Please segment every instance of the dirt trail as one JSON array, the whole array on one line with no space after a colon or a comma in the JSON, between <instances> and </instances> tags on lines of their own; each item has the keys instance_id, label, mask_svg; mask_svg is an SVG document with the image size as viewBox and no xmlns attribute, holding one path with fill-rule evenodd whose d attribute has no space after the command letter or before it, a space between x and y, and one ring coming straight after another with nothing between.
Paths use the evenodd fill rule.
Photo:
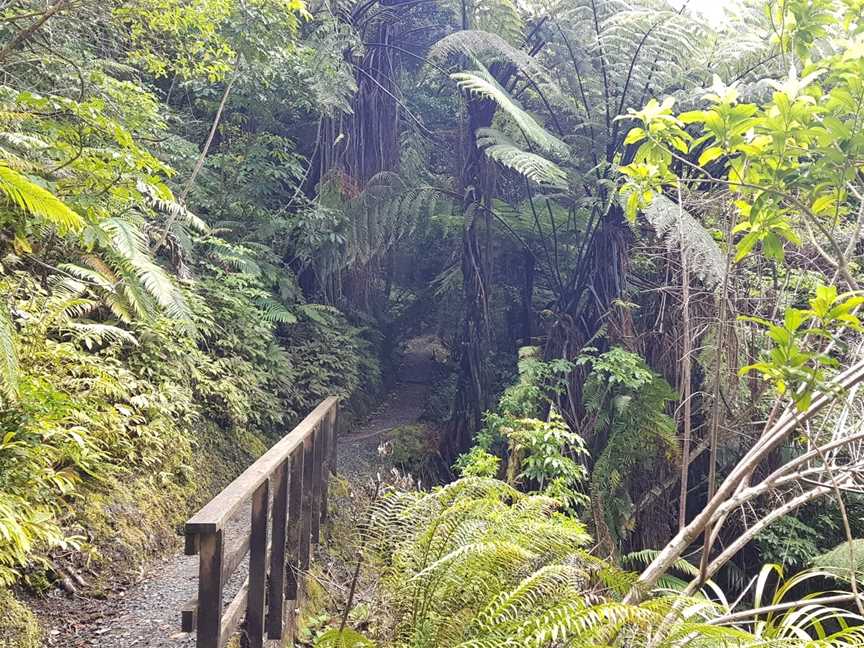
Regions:
<instances>
[{"instance_id":1,"label":"dirt trail","mask_svg":"<svg viewBox=\"0 0 864 648\"><path fill-rule=\"evenodd\" d=\"M378 451L382 434L396 428L417 422L422 414L431 386L439 367L434 354L437 347L436 339L430 337L419 337L408 342L398 373L398 381L387 395L367 422L359 426L350 434L339 440L338 472L350 480L357 478L363 479L372 477L382 464Z\"/></svg>"},{"instance_id":2,"label":"dirt trail","mask_svg":"<svg viewBox=\"0 0 864 648\"><path fill-rule=\"evenodd\" d=\"M196 595L197 579L197 556L186 557L178 546L178 552L152 563L141 580L124 589L119 588L108 598L103 600L77 596L71 597L57 589L34 604L46 629L45 646L63 648L183 648L195 646L194 636L179 632L179 614L184 603ZM381 465L378 449L381 434L419 419L437 367L433 351L436 342L430 338L418 338L409 342L397 383L367 422L340 439L338 471L350 480L372 478ZM226 536L227 552L238 543L240 531L247 525L248 509L239 513L229 526ZM246 565L241 565L226 588L226 600L236 592L246 575Z\"/></svg>"}]
</instances>

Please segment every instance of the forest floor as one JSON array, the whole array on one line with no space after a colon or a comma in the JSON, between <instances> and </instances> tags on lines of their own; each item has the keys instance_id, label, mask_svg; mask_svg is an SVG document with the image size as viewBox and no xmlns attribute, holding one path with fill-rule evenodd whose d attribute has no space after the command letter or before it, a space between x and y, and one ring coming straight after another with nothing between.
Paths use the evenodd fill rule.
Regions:
<instances>
[{"instance_id":1,"label":"forest floor","mask_svg":"<svg viewBox=\"0 0 864 648\"><path fill-rule=\"evenodd\" d=\"M195 597L197 584L197 556L184 556L178 539L178 549L174 554L153 561L135 583L118 584L107 598L90 598L84 594L68 595L58 589L31 603L39 616L46 633L44 646L68 648L182 648L195 645L194 634L180 633L180 610L188 600ZM438 368L434 352L436 341L428 336L409 341L398 374L397 381L368 420L340 439L338 450L337 472L351 484L376 480L376 474L386 468L379 450L382 435L389 431L418 421ZM239 543L240 533L248 524L249 508L240 511L230 523L226 535L226 553ZM246 564L239 566L226 588L226 600L230 600L245 578L247 568Z\"/></svg>"}]
</instances>

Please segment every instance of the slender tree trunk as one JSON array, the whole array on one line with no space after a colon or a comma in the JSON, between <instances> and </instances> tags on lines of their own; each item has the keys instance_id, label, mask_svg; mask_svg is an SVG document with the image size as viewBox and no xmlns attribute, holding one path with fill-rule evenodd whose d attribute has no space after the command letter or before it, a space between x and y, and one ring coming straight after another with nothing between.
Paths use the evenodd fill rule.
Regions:
<instances>
[{"instance_id":1,"label":"slender tree trunk","mask_svg":"<svg viewBox=\"0 0 864 648\"><path fill-rule=\"evenodd\" d=\"M682 323L683 327L681 369L681 389L683 409L683 434L680 477L679 514L679 530L686 525L686 511L689 475L691 434L691 412L692 382L691 378L692 364L692 343L690 319L690 279L688 254L682 245L680 257L682 266ZM679 211L678 224L680 241L685 239L682 231L681 204L680 189L678 194L679 204Z\"/></svg>"},{"instance_id":2,"label":"slender tree trunk","mask_svg":"<svg viewBox=\"0 0 864 648\"><path fill-rule=\"evenodd\" d=\"M233 86L239 76L240 70L240 57L239 54L234 64L235 70L225 88L207 138L204 146L198 158L191 174L181 193L179 200L181 204L185 205L188 195L204 165L205 161L221 120L222 115Z\"/></svg>"},{"instance_id":3,"label":"slender tree trunk","mask_svg":"<svg viewBox=\"0 0 864 648\"><path fill-rule=\"evenodd\" d=\"M533 299L535 267L535 256L528 250L523 251L523 283L521 301L521 329L522 345L526 346L531 344L533 336Z\"/></svg>"}]
</instances>

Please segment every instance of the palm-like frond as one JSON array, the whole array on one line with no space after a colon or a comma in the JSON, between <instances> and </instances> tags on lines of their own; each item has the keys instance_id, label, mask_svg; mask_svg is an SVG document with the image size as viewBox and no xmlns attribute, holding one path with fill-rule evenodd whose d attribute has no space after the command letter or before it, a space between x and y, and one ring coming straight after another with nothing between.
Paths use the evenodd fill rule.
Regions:
<instances>
[{"instance_id":1,"label":"palm-like frond","mask_svg":"<svg viewBox=\"0 0 864 648\"><path fill-rule=\"evenodd\" d=\"M270 322L288 324L295 324L298 320L296 314L290 310L282 303L269 298L263 298L256 300L256 306L260 309L264 319Z\"/></svg>"},{"instance_id":2,"label":"palm-like frond","mask_svg":"<svg viewBox=\"0 0 864 648\"><path fill-rule=\"evenodd\" d=\"M557 188L567 188L567 174L556 164L537 154L525 151L517 146L502 133L493 129L479 129L477 133L477 144L489 158L539 184Z\"/></svg>"},{"instance_id":3,"label":"palm-like frond","mask_svg":"<svg viewBox=\"0 0 864 648\"><path fill-rule=\"evenodd\" d=\"M512 65L524 75L537 83L547 80L549 74L542 65L528 53L513 46L498 34L489 31L473 30L465 30L455 32L441 39L430 50L430 60L443 60L450 56L458 56L482 62L486 67L493 63L504 63Z\"/></svg>"},{"instance_id":4,"label":"palm-like frond","mask_svg":"<svg viewBox=\"0 0 864 648\"><path fill-rule=\"evenodd\" d=\"M715 286L721 282L725 273L726 263L724 256L713 237L696 218L681 206L662 195L658 195L644 211L644 216L654 228L660 238L665 240L669 247L678 247L687 258L692 269L708 286Z\"/></svg>"},{"instance_id":5,"label":"palm-like frond","mask_svg":"<svg viewBox=\"0 0 864 648\"><path fill-rule=\"evenodd\" d=\"M83 322L70 322L66 328L75 340L89 349L94 347L112 343L123 344L138 345L138 340L132 333L116 326L101 323Z\"/></svg>"},{"instance_id":6,"label":"palm-like frond","mask_svg":"<svg viewBox=\"0 0 864 648\"><path fill-rule=\"evenodd\" d=\"M495 102L515 123L527 139L542 150L562 159L566 159L569 155L569 150L566 144L550 133L542 126L505 90L485 67L481 66L476 71L453 73L450 77L456 81L459 88L468 95L488 99Z\"/></svg>"},{"instance_id":7,"label":"palm-like frond","mask_svg":"<svg viewBox=\"0 0 864 648\"><path fill-rule=\"evenodd\" d=\"M167 215L176 222L193 230L200 233L206 233L210 230L207 224L182 204L178 203L167 189L162 190L142 181L137 181L138 190L144 198L145 203L156 211Z\"/></svg>"},{"instance_id":8,"label":"palm-like frond","mask_svg":"<svg viewBox=\"0 0 864 648\"><path fill-rule=\"evenodd\" d=\"M17 208L26 213L34 216L63 232L80 232L84 227L85 223L81 216L53 194L17 171L4 164L0 164L0 192Z\"/></svg>"}]
</instances>

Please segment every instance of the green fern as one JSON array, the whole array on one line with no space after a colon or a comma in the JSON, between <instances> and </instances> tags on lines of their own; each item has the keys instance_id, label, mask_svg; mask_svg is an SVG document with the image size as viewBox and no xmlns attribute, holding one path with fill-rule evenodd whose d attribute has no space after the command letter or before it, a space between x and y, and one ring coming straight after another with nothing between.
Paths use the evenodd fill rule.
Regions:
<instances>
[{"instance_id":1,"label":"green fern","mask_svg":"<svg viewBox=\"0 0 864 648\"><path fill-rule=\"evenodd\" d=\"M566 144L550 133L544 128L505 90L485 67L477 63L479 69L473 71L455 73L450 75L461 90L470 96L481 97L495 102L514 122L527 139L544 151L552 154L561 159L566 159L569 155L569 149Z\"/></svg>"},{"instance_id":2,"label":"green fern","mask_svg":"<svg viewBox=\"0 0 864 648\"><path fill-rule=\"evenodd\" d=\"M591 497L595 510L595 520L604 536L607 531L612 536L603 540L617 541L624 538L631 530L628 523L633 504L629 492L630 478L637 467L645 468L664 455L671 456L677 452L677 426L665 410L667 403L676 399L677 395L664 379L649 369L641 357L618 347L613 347L610 351L596 356L587 353L580 357L576 364L588 364L592 369L584 385L583 398L586 409L595 417L595 432L608 438L597 459L591 475Z\"/></svg>"},{"instance_id":3,"label":"green fern","mask_svg":"<svg viewBox=\"0 0 864 648\"><path fill-rule=\"evenodd\" d=\"M479 129L476 134L477 144L489 158L539 184L557 188L567 188L567 174L559 166L537 154L524 151L517 146L502 133L493 129Z\"/></svg>"},{"instance_id":4,"label":"green fern","mask_svg":"<svg viewBox=\"0 0 864 648\"><path fill-rule=\"evenodd\" d=\"M61 233L74 232L79 232L84 228L85 223L81 216L74 211L49 191L40 186L17 171L4 164L0 164L0 191L10 203L23 212L35 216L47 224L56 227Z\"/></svg>"},{"instance_id":5,"label":"green fern","mask_svg":"<svg viewBox=\"0 0 864 648\"><path fill-rule=\"evenodd\" d=\"M17 396L18 376L18 367L17 354L15 346L15 332L12 320L5 304L0 301L0 394L11 400Z\"/></svg>"},{"instance_id":6,"label":"green fern","mask_svg":"<svg viewBox=\"0 0 864 648\"><path fill-rule=\"evenodd\" d=\"M261 298L256 300L256 305L261 311L263 317L266 321L285 324L295 324L298 320L296 314L290 310L282 303L269 298Z\"/></svg>"},{"instance_id":7,"label":"green fern","mask_svg":"<svg viewBox=\"0 0 864 648\"><path fill-rule=\"evenodd\" d=\"M494 479L465 478L428 493L389 491L373 507L364 559L377 570L383 645L450 648L652 646L659 648L766 648L770 646L805 648L861 645L862 630L852 613L802 601L791 610L756 621L727 622L726 616L732 612L722 592L712 590L712 596L656 595L635 606L619 601L636 578L581 549L588 540L581 523L556 513L554 503L547 498L525 495ZM796 578L779 584L770 602L779 602L803 581ZM762 584L753 604L762 605L768 571L763 571ZM647 553L630 556L637 561L651 558ZM693 565L679 566L685 571L693 571ZM335 641L335 629L325 635Z\"/></svg>"}]
</instances>

